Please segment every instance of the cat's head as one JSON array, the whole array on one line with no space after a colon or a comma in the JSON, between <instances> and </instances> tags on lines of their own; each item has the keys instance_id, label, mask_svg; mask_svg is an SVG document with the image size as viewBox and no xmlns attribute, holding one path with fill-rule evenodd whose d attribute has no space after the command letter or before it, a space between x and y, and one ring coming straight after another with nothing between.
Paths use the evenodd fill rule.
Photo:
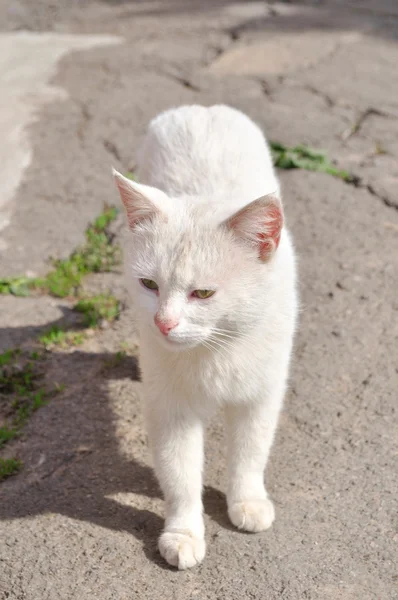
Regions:
<instances>
[{"instance_id":1,"label":"cat's head","mask_svg":"<svg viewBox=\"0 0 398 600\"><path fill-rule=\"evenodd\" d=\"M220 344L227 346L232 337L255 325L263 311L268 287L272 286L272 271L269 267L279 243L283 222L282 206L276 196L265 196L254 201L222 222L218 222L211 210L211 204L196 204L188 199L172 199L158 189L135 183L114 171L115 180L125 207L130 231L126 261L127 275L140 322L165 346L171 350L181 350L201 344L216 348Z\"/></svg>"}]
</instances>

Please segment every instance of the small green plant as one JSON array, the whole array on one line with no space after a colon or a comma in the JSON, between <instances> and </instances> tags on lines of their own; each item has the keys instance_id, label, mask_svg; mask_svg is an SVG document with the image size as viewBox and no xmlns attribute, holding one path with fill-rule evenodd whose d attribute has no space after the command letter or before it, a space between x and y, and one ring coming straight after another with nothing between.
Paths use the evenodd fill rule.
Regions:
<instances>
[{"instance_id":1,"label":"small green plant","mask_svg":"<svg viewBox=\"0 0 398 600\"><path fill-rule=\"evenodd\" d=\"M77 296L83 277L89 273L110 271L112 267L120 262L120 248L113 243L113 238L108 230L110 224L116 217L118 210L114 207L109 207L86 229L86 243L81 247L76 249L68 259L55 261L53 270L48 273L44 278L17 277L5 279L0 279L0 294L12 294L18 296L27 296L34 290L44 293L48 293L56 297Z\"/></svg>"},{"instance_id":2,"label":"small green plant","mask_svg":"<svg viewBox=\"0 0 398 600\"><path fill-rule=\"evenodd\" d=\"M104 361L104 368L106 369L110 369L115 368L120 365L127 355L126 351L122 350L117 352L108 359Z\"/></svg>"},{"instance_id":3,"label":"small green plant","mask_svg":"<svg viewBox=\"0 0 398 600\"><path fill-rule=\"evenodd\" d=\"M1 427L0 428L0 448L8 442L16 437L18 433L16 427L10 427L6 425L5 425Z\"/></svg>"},{"instance_id":4,"label":"small green plant","mask_svg":"<svg viewBox=\"0 0 398 600\"><path fill-rule=\"evenodd\" d=\"M82 299L75 305L74 310L83 314L84 322L87 327L97 327L102 320L112 321L119 315L120 309L119 301L114 297L110 295L100 295L89 298Z\"/></svg>"},{"instance_id":5,"label":"small green plant","mask_svg":"<svg viewBox=\"0 0 398 600\"><path fill-rule=\"evenodd\" d=\"M28 296L32 289L40 288L43 283L43 280L38 278L32 278L21 276L23 277L16 277L4 279L0 279L0 294L11 294L17 296Z\"/></svg>"},{"instance_id":6,"label":"small green plant","mask_svg":"<svg viewBox=\"0 0 398 600\"><path fill-rule=\"evenodd\" d=\"M12 359L9 360L9 351L0 356L3 361L6 354L7 362L0 364L0 394L16 394L20 396L29 393L34 390L38 379L41 375L34 368L34 363L30 361L23 365L19 364L17 360L20 354L18 351L13 351Z\"/></svg>"},{"instance_id":7,"label":"small green plant","mask_svg":"<svg viewBox=\"0 0 398 600\"><path fill-rule=\"evenodd\" d=\"M287 147L278 142L271 142L270 145L274 163L276 167L283 169L295 169L295 168L313 171L323 172L339 178L349 183L355 181L355 177L347 171L339 169L333 165L327 157L325 153L318 150L315 150L303 145L299 145L294 147Z\"/></svg>"},{"instance_id":8,"label":"small green plant","mask_svg":"<svg viewBox=\"0 0 398 600\"><path fill-rule=\"evenodd\" d=\"M0 368L10 364L16 355L20 353L18 349L12 349L4 352L5 353L0 354Z\"/></svg>"},{"instance_id":9,"label":"small green plant","mask_svg":"<svg viewBox=\"0 0 398 600\"><path fill-rule=\"evenodd\" d=\"M0 482L13 475L20 471L22 467L22 463L19 459L13 458L6 459L0 458Z\"/></svg>"},{"instance_id":10,"label":"small green plant","mask_svg":"<svg viewBox=\"0 0 398 600\"><path fill-rule=\"evenodd\" d=\"M46 346L56 345L61 344L65 341L66 336L66 332L62 329L57 326L53 326L53 327L39 337L39 341Z\"/></svg>"},{"instance_id":11,"label":"small green plant","mask_svg":"<svg viewBox=\"0 0 398 600\"><path fill-rule=\"evenodd\" d=\"M81 345L85 338L84 332L76 331L67 331L57 326L52 326L49 330L39 337L39 340L46 348L54 346L74 346Z\"/></svg>"},{"instance_id":12,"label":"small green plant","mask_svg":"<svg viewBox=\"0 0 398 600\"><path fill-rule=\"evenodd\" d=\"M3 419L0 426L0 448L19 435L21 429L33 413L48 402L53 395L61 390L61 386L56 385L51 391L43 385L43 373L39 362L40 355L35 353L36 358L32 361L32 354L26 356L18 349L13 349L0 354L0 403Z\"/></svg>"},{"instance_id":13,"label":"small green plant","mask_svg":"<svg viewBox=\"0 0 398 600\"><path fill-rule=\"evenodd\" d=\"M112 321L120 314L120 303L116 298L108 294L104 294L91 297L83 298L75 304L74 310L82 315L83 326L90 328L95 328L99 326L102 321ZM55 346L76 346L82 344L86 338L87 334L86 330L72 331L68 331L61 327L54 325L39 337L39 341L47 348Z\"/></svg>"}]
</instances>

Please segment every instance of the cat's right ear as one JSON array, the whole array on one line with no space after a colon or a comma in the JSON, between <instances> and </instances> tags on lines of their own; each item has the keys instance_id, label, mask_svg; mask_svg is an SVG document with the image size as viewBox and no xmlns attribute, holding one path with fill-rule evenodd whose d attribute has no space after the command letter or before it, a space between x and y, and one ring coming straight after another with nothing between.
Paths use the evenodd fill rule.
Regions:
<instances>
[{"instance_id":1,"label":"cat's right ear","mask_svg":"<svg viewBox=\"0 0 398 600\"><path fill-rule=\"evenodd\" d=\"M279 244L284 220L282 205L280 199L274 194L271 194L261 197L247 205L224 222L223 226L227 226L238 237L250 244L258 247L258 255L261 261L265 262L273 255Z\"/></svg>"},{"instance_id":2,"label":"cat's right ear","mask_svg":"<svg viewBox=\"0 0 398 600\"><path fill-rule=\"evenodd\" d=\"M137 183L125 177L114 169L112 169L115 182L126 211L127 218L130 229L132 230L141 222L145 220L150 220L157 216L162 216L165 218L167 217L162 209L167 200L167 196L161 191L155 188Z\"/></svg>"}]
</instances>

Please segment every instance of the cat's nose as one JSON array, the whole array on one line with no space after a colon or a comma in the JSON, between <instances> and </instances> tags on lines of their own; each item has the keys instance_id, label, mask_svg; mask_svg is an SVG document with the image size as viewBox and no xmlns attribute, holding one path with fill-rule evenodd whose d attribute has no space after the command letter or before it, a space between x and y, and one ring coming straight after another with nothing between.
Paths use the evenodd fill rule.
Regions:
<instances>
[{"instance_id":1,"label":"cat's nose","mask_svg":"<svg viewBox=\"0 0 398 600\"><path fill-rule=\"evenodd\" d=\"M178 324L178 320L168 319L162 319L156 314L154 318L154 321L157 326L163 335L167 336L171 330L175 328Z\"/></svg>"}]
</instances>

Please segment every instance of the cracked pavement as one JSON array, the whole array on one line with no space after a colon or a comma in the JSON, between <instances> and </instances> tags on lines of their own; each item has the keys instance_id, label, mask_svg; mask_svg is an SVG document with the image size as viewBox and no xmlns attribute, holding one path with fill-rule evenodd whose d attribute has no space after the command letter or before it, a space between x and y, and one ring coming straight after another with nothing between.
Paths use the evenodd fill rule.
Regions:
<instances>
[{"instance_id":1,"label":"cracked pavement","mask_svg":"<svg viewBox=\"0 0 398 600\"><path fill-rule=\"evenodd\" d=\"M272 530L255 536L236 532L228 523L225 504L225 449L221 419L212 422L207 439L205 506L208 550L203 566L181 574L165 566L157 551L156 540L162 525L163 503L150 466L140 408L136 337L127 308L113 325L99 330L76 349L48 351L48 379L66 384L64 392L34 414L20 438L8 443L1 456L19 456L25 469L0 485L0 598L16 600L99 599L229 599L393 600L398 597L397 547L398 233L398 4L393 0L271 2L83 0L8 0L0 6L1 44L6 31L16 48L21 31L33 45L47 32L54 36L81 36L58 58L50 43L46 46L52 67L42 84L59 91L44 101L25 90L21 97L34 117L27 122L13 161L22 169L3 209L8 223L0 233L0 276L46 273L51 258L66 258L83 239L85 229L107 203L118 203L110 174L111 165L123 172L134 168L134 155L150 118L163 109L183 103L228 103L246 112L262 126L268 138L290 146L302 144L325 150L338 166L356 175L355 186L321 173L293 170L279 172L287 219L298 250L302 309L289 391L265 478L278 513ZM0 349L28 346L43 330L69 316L71 301L41 296L22 298L0 296ZM108 289L123 301L126 297L120 268L110 273L91 275L85 285L94 294ZM115 36L119 43L90 45L89 36ZM120 362L112 363L124 343L131 348ZM122 218L113 225L117 239L121 238ZM30 152L30 163L24 164L21 151Z\"/></svg>"}]
</instances>

